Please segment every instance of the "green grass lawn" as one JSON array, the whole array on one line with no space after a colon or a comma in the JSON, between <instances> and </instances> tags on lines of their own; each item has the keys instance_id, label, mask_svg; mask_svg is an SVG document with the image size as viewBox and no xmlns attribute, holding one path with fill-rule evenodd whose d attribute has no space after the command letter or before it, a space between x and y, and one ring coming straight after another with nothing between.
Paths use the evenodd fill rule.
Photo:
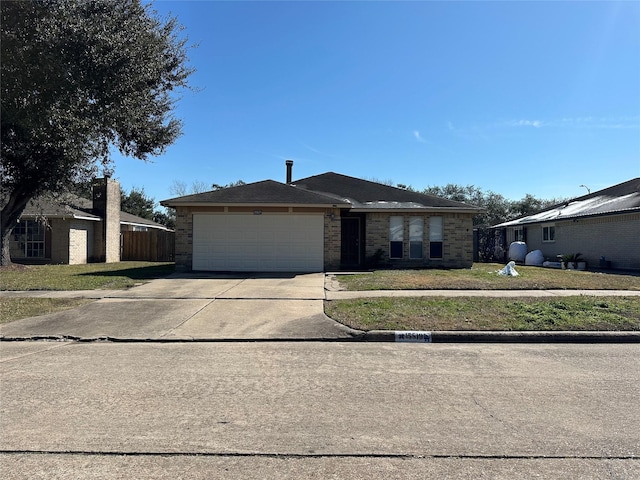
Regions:
<instances>
[{"instance_id":1,"label":"green grass lawn","mask_svg":"<svg viewBox=\"0 0 640 480\"><path fill-rule=\"evenodd\" d=\"M357 291L378 290L412 290L457 289L489 290L560 289L621 290L640 290L640 276L544 268L538 267L516 266L519 277L506 277L495 274L505 265L493 263L475 263L471 269L377 270L371 273L351 275L337 275L341 287L347 290Z\"/></svg>"},{"instance_id":2,"label":"green grass lawn","mask_svg":"<svg viewBox=\"0 0 640 480\"><path fill-rule=\"evenodd\" d=\"M573 331L636 331L640 330L640 297L599 297L573 296L560 298L494 298L472 297L443 298L423 297L402 297L364 298L325 302L325 311L328 316L352 328L363 330L415 330L438 331L460 330L483 331L534 331L538 330Z\"/></svg>"},{"instance_id":3,"label":"green grass lawn","mask_svg":"<svg viewBox=\"0 0 640 480\"><path fill-rule=\"evenodd\" d=\"M122 289L130 287L148 280L165 276L174 272L174 263L144 262L120 262L116 263L98 263L78 265L51 265L2 267L0 271L0 290L83 290L106 289Z\"/></svg>"},{"instance_id":4,"label":"green grass lawn","mask_svg":"<svg viewBox=\"0 0 640 480\"><path fill-rule=\"evenodd\" d=\"M76 298L66 299L34 298L4 298L0 300L0 324L5 323L24 318L53 313L64 310L75 308L90 302L94 300Z\"/></svg>"}]
</instances>

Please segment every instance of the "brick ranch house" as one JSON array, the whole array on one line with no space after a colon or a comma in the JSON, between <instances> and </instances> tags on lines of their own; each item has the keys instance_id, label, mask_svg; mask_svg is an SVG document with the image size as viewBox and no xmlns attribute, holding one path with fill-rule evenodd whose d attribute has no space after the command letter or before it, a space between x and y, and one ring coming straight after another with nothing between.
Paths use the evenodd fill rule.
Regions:
<instances>
[{"instance_id":1,"label":"brick ranch house","mask_svg":"<svg viewBox=\"0 0 640 480\"><path fill-rule=\"evenodd\" d=\"M30 201L13 230L10 241L10 253L13 262L21 263L81 264L95 262L117 262L121 260L121 240L123 232L134 231L169 231L166 227L149 220L120 211L120 187L118 182L109 178L96 179L93 185L93 199L88 199L69 193L56 196L44 195Z\"/></svg>"},{"instance_id":2,"label":"brick ranch house","mask_svg":"<svg viewBox=\"0 0 640 480\"><path fill-rule=\"evenodd\" d=\"M630 270L640 270L640 177L558 204L538 213L500 224L493 227L498 233L506 250L513 240L526 242L528 251L541 250L544 256L551 261L557 260L557 255L581 253L590 268L610 268Z\"/></svg>"},{"instance_id":3,"label":"brick ranch house","mask_svg":"<svg viewBox=\"0 0 640 480\"><path fill-rule=\"evenodd\" d=\"M176 208L176 268L182 270L223 271L276 271L302 272L362 268L375 258L393 267L427 267L469 268L473 261L473 216L482 210L477 207L331 172L291 181L292 161L287 161L287 184L269 180L203 193L164 200L160 205Z\"/></svg>"}]
</instances>

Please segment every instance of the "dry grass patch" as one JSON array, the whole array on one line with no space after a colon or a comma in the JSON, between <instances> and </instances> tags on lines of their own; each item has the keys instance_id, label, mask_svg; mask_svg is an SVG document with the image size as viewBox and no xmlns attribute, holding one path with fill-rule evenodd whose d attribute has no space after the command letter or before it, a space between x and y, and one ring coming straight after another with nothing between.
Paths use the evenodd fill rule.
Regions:
<instances>
[{"instance_id":1,"label":"dry grass patch","mask_svg":"<svg viewBox=\"0 0 640 480\"><path fill-rule=\"evenodd\" d=\"M75 308L93 301L93 300L77 298L54 299L48 298L2 298L0 301L0 324L5 323L24 318L48 314Z\"/></svg>"},{"instance_id":2,"label":"dry grass patch","mask_svg":"<svg viewBox=\"0 0 640 480\"><path fill-rule=\"evenodd\" d=\"M435 290L442 289L465 290L535 290L558 289L615 290L640 290L640 276L552 269L538 267L516 266L519 276L515 277L498 276L496 272L505 265L492 263L476 263L469 269L378 270L371 273L351 275L337 275L341 288L353 291L382 290Z\"/></svg>"}]
</instances>

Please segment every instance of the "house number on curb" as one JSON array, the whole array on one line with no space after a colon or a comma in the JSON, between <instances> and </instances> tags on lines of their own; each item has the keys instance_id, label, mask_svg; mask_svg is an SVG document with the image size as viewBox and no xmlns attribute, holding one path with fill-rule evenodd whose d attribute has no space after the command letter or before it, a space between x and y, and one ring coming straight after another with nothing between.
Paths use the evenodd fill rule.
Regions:
<instances>
[{"instance_id":1,"label":"house number on curb","mask_svg":"<svg viewBox=\"0 0 640 480\"><path fill-rule=\"evenodd\" d=\"M431 332L423 331L395 331L395 342L414 343L432 343Z\"/></svg>"}]
</instances>

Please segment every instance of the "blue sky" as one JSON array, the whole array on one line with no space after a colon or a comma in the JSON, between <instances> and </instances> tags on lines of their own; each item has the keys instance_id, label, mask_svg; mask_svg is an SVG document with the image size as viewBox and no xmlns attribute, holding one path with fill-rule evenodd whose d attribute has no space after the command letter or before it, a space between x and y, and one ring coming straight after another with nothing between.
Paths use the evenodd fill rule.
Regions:
<instances>
[{"instance_id":1,"label":"blue sky","mask_svg":"<svg viewBox=\"0 0 640 480\"><path fill-rule=\"evenodd\" d=\"M266 2L160 1L153 4L160 15L177 15L190 41L199 45L190 51L190 64L197 69L190 82L198 90L183 92L175 113L184 123L184 135L161 156L148 163L115 155L116 176L126 190L139 186L158 201L172 196L169 189L173 181L225 184L234 181L285 180L285 158L294 160L294 179L331 171L358 177L411 185L417 189L450 183L471 184L516 200L529 193L542 198L579 196L587 192L583 185L594 191L640 175L640 2L293 2Z\"/></svg>"}]
</instances>

